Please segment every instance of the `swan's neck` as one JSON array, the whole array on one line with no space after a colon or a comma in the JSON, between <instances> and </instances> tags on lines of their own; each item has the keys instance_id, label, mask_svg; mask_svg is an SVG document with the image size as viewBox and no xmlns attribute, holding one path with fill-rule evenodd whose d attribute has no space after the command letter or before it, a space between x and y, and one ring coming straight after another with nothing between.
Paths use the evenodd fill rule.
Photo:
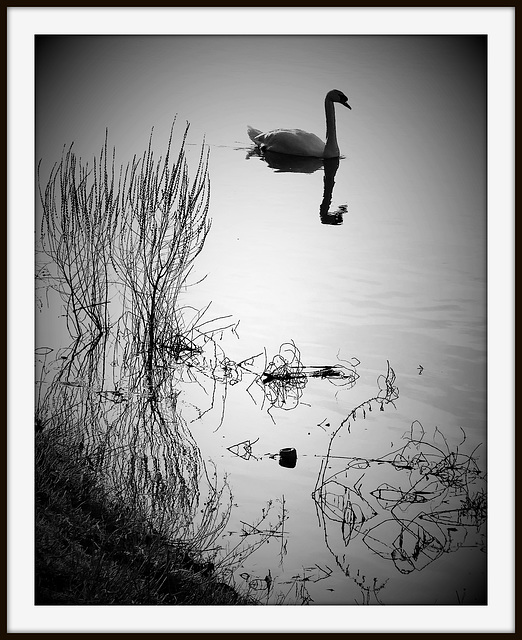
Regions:
<instances>
[{"instance_id":1,"label":"swan's neck","mask_svg":"<svg viewBox=\"0 0 522 640\"><path fill-rule=\"evenodd\" d=\"M334 103L327 98L325 101L326 125L326 141L324 155L325 158L330 158L339 157L340 153L337 142L336 131L336 125Z\"/></svg>"}]
</instances>

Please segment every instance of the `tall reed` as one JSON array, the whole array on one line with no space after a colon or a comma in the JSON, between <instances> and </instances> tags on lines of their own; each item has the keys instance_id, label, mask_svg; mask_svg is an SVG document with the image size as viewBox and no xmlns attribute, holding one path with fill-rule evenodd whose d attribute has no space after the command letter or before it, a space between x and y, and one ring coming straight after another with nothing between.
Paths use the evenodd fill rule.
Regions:
<instances>
[{"instance_id":1,"label":"tall reed","mask_svg":"<svg viewBox=\"0 0 522 640\"><path fill-rule=\"evenodd\" d=\"M38 179L42 211L40 250L46 261L47 285L60 295L70 341L52 359L46 350L47 371L55 370L38 397L37 416L38 428L47 430L69 447L76 447L115 499L132 507L168 535L198 542L200 546L212 546L228 517L231 500L226 482L220 487L209 481L197 446L177 406L179 371L204 342L212 339L212 331L198 331L197 323L187 321L179 297L186 286L193 262L201 250L210 227L208 153L203 143L195 173L191 178L186 155L187 123L177 155L172 152L173 122L164 155L155 159L152 131L144 155L116 168L115 150L109 151L107 131L99 154L90 165L76 155L72 145L64 148L61 160L54 165L45 183L41 180L39 164ZM202 481L208 494L203 517L196 521Z\"/></svg>"}]
</instances>

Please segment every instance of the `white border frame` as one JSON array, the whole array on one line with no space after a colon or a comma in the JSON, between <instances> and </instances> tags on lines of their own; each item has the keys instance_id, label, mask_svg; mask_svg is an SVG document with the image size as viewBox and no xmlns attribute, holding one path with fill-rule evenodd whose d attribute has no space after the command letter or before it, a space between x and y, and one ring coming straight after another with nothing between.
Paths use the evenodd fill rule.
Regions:
<instances>
[{"instance_id":1,"label":"white border frame","mask_svg":"<svg viewBox=\"0 0 522 640\"><path fill-rule=\"evenodd\" d=\"M8 431L8 632L88 631L131 632L388 632L392 631L463 632L514 632L514 102L514 7L490 8L222 8L8 8ZM489 503L488 606L480 607L329 607L268 607L227 608L161 607L39 607L33 606L33 556L34 540L32 514L33 494L32 458L34 413L30 389L34 388L34 342L27 337L34 336L34 247L31 229L34 218L34 193L26 180L34 153L34 34L66 34L293 34L488 34L488 409Z\"/></svg>"}]
</instances>

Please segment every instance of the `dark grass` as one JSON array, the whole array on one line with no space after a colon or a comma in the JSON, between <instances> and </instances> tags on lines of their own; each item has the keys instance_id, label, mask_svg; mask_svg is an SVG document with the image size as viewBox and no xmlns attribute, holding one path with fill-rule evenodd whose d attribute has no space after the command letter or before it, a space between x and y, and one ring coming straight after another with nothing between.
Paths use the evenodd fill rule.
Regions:
<instances>
[{"instance_id":1,"label":"dark grass","mask_svg":"<svg viewBox=\"0 0 522 640\"><path fill-rule=\"evenodd\" d=\"M173 540L157 532L130 507L111 501L91 469L87 460L77 448L63 444L44 431L36 434L35 447L36 460L35 473L35 605L250 605L259 603L225 583L211 562L206 562L200 553L185 542Z\"/></svg>"}]
</instances>

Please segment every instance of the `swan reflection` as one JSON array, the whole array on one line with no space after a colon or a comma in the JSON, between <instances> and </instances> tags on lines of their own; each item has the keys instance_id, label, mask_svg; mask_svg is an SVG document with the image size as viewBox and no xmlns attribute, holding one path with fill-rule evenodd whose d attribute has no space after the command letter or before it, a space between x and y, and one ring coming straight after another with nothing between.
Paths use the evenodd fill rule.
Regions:
<instances>
[{"instance_id":1,"label":"swan reflection","mask_svg":"<svg viewBox=\"0 0 522 640\"><path fill-rule=\"evenodd\" d=\"M347 210L347 204L341 204L337 209L330 211L336 174L339 167L340 157L325 158L298 156L263 150L256 146L248 151L246 159L256 157L262 160L276 173L298 173L311 174L322 168L324 172L324 181L323 198L319 208L320 220L322 224L339 225L343 224L343 217Z\"/></svg>"},{"instance_id":2,"label":"swan reflection","mask_svg":"<svg viewBox=\"0 0 522 640\"><path fill-rule=\"evenodd\" d=\"M270 168L277 172L287 172L311 174L323 167L324 159L317 157L311 157L292 155L270 151L263 151L257 146L248 151L247 159L255 156L265 161Z\"/></svg>"},{"instance_id":3,"label":"swan reflection","mask_svg":"<svg viewBox=\"0 0 522 640\"><path fill-rule=\"evenodd\" d=\"M323 160L324 172L324 182L323 199L320 208L320 219L322 224L339 225L343 223L343 216L347 211L347 204L340 205L335 211L328 211L332 200L333 190L335 182L335 178L339 165L339 157L335 158L326 158Z\"/></svg>"}]
</instances>

